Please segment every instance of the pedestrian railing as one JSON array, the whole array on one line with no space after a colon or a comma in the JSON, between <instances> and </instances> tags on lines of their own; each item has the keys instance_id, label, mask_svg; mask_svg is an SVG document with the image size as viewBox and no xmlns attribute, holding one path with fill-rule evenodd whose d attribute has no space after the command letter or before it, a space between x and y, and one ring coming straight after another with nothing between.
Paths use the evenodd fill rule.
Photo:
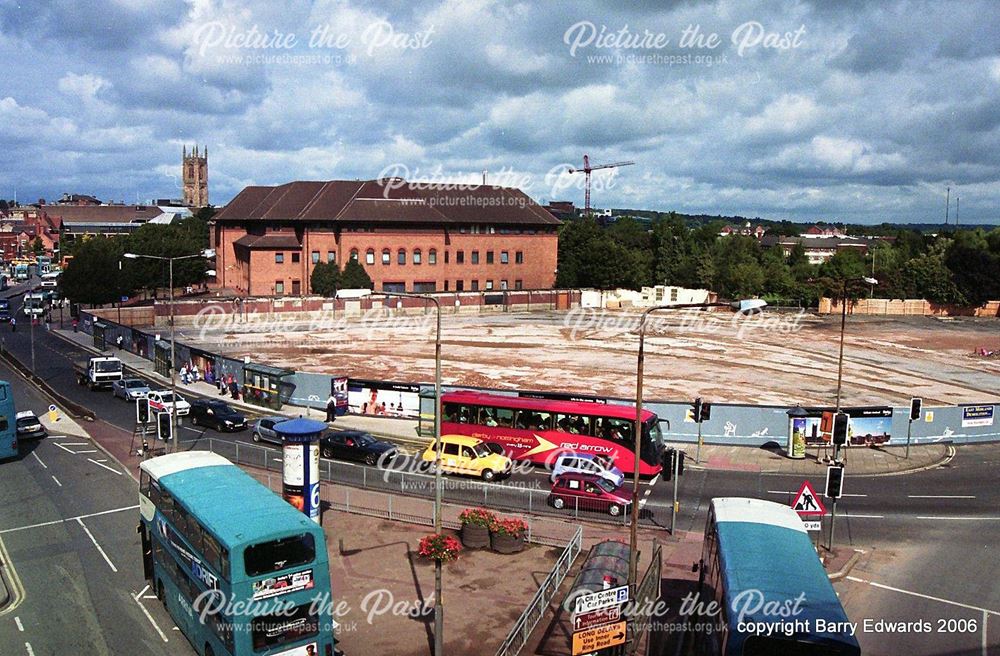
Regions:
<instances>
[{"instance_id":1,"label":"pedestrian railing","mask_svg":"<svg viewBox=\"0 0 1000 656\"><path fill-rule=\"evenodd\" d=\"M505 639L496 652L496 656L517 656L523 648L538 623L548 610L549 605L582 549L582 527L578 527L576 531L531 601L522 613Z\"/></svg>"}]
</instances>

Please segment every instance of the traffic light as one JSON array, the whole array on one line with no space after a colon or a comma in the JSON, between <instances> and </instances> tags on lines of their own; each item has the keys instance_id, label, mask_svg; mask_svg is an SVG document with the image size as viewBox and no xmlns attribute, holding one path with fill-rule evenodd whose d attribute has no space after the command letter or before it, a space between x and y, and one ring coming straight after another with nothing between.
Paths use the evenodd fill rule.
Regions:
<instances>
[{"instance_id":1,"label":"traffic light","mask_svg":"<svg viewBox=\"0 0 1000 656\"><path fill-rule=\"evenodd\" d=\"M675 459L677 455L677 450L673 448L669 448L665 450L663 457L663 468L664 480L668 481L672 480L675 466Z\"/></svg>"},{"instance_id":2,"label":"traffic light","mask_svg":"<svg viewBox=\"0 0 1000 656\"><path fill-rule=\"evenodd\" d=\"M684 471L685 453L684 451L676 451L677 463L677 470L678 476L683 475Z\"/></svg>"},{"instance_id":3,"label":"traffic light","mask_svg":"<svg viewBox=\"0 0 1000 656\"><path fill-rule=\"evenodd\" d=\"M911 398L910 413L909 417L910 421L915 421L920 419L921 414L922 402L922 398Z\"/></svg>"},{"instance_id":4,"label":"traffic light","mask_svg":"<svg viewBox=\"0 0 1000 656\"><path fill-rule=\"evenodd\" d=\"M701 423L702 407L702 401L701 397L697 397L692 405L692 414L693 420L697 423Z\"/></svg>"},{"instance_id":5,"label":"traffic light","mask_svg":"<svg viewBox=\"0 0 1000 656\"><path fill-rule=\"evenodd\" d=\"M172 435L173 427L171 413L169 412L160 412L156 414L157 432L157 437L162 440L169 441L172 439Z\"/></svg>"},{"instance_id":6,"label":"traffic light","mask_svg":"<svg viewBox=\"0 0 1000 656\"><path fill-rule=\"evenodd\" d=\"M699 423L709 421L711 414L711 404L707 402L703 402L701 406L700 413L700 418Z\"/></svg>"},{"instance_id":7,"label":"traffic light","mask_svg":"<svg viewBox=\"0 0 1000 656\"><path fill-rule=\"evenodd\" d=\"M148 402L146 399L139 399L136 403L136 423L144 425L150 423L150 412Z\"/></svg>"},{"instance_id":8,"label":"traffic light","mask_svg":"<svg viewBox=\"0 0 1000 656\"><path fill-rule=\"evenodd\" d=\"M825 495L827 498L836 499L842 496L844 469L842 464L831 465L827 469L827 475Z\"/></svg>"},{"instance_id":9,"label":"traffic light","mask_svg":"<svg viewBox=\"0 0 1000 656\"><path fill-rule=\"evenodd\" d=\"M834 417L832 441L835 446L843 446L847 441L849 416L845 413L839 412Z\"/></svg>"}]
</instances>

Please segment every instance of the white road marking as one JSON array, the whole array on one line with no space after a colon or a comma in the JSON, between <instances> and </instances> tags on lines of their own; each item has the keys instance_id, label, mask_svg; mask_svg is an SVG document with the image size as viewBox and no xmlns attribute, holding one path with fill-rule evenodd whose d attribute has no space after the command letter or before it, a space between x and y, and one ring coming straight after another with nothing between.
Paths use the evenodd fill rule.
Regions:
<instances>
[{"instance_id":1,"label":"white road marking","mask_svg":"<svg viewBox=\"0 0 1000 656\"><path fill-rule=\"evenodd\" d=\"M150 585L148 583L143 589L134 595L134 598L138 598L140 596L144 595L145 592L149 589Z\"/></svg>"},{"instance_id":2,"label":"white road marking","mask_svg":"<svg viewBox=\"0 0 1000 656\"><path fill-rule=\"evenodd\" d=\"M22 623L19 617L15 617L15 622L17 627L20 632L24 632L24 628Z\"/></svg>"},{"instance_id":3,"label":"white road marking","mask_svg":"<svg viewBox=\"0 0 1000 656\"><path fill-rule=\"evenodd\" d=\"M985 615L995 615L1000 616L1000 611L996 611L963 603L932 596L879 583L869 580L851 576L847 576L846 579L851 581L870 585L879 588L925 599L981 612Z\"/></svg>"},{"instance_id":4,"label":"white road marking","mask_svg":"<svg viewBox=\"0 0 1000 656\"><path fill-rule=\"evenodd\" d=\"M984 610L983 613L982 644L982 656L988 656L988 647L987 643L988 639L987 634L987 623L989 614Z\"/></svg>"},{"instance_id":5,"label":"white road marking","mask_svg":"<svg viewBox=\"0 0 1000 656\"><path fill-rule=\"evenodd\" d=\"M158 634L165 643L168 642L168 638L160 628L152 616L138 598L142 593L139 594L132 597L150 622ZM145 587L148 589L148 585Z\"/></svg>"},{"instance_id":6,"label":"white road marking","mask_svg":"<svg viewBox=\"0 0 1000 656\"><path fill-rule=\"evenodd\" d=\"M766 491L768 494L793 495L796 493L791 491L768 490ZM867 494L849 494L845 493L840 496L845 497L849 497L864 498L868 496Z\"/></svg>"},{"instance_id":7,"label":"white road marking","mask_svg":"<svg viewBox=\"0 0 1000 656\"><path fill-rule=\"evenodd\" d=\"M58 443L64 446L87 446L90 444L87 442L74 442L70 443L68 442L64 442L62 443Z\"/></svg>"},{"instance_id":8,"label":"white road marking","mask_svg":"<svg viewBox=\"0 0 1000 656\"><path fill-rule=\"evenodd\" d=\"M854 514L852 513L845 513L846 517L851 519L864 518L881 519L885 517L881 515Z\"/></svg>"},{"instance_id":9,"label":"white road marking","mask_svg":"<svg viewBox=\"0 0 1000 656\"><path fill-rule=\"evenodd\" d=\"M81 526L114 573L119 571L117 569L98 542L89 529L86 527L81 519L77 518L77 523Z\"/></svg>"},{"instance_id":10,"label":"white road marking","mask_svg":"<svg viewBox=\"0 0 1000 656\"><path fill-rule=\"evenodd\" d=\"M0 530L0 535L35 528L53 525L83 519L126 511L138 509L139 505L130 506L67 518L45 522L18 527Z\"/></svg>"},{"instance_id":11,"label":"white road marking","mask_svg":"<svg viewBox=\"0 0 1000 656\"><path fill-rule=\"evenodd\" d=\"M970 521L1000 521L1000 517L978 517L948 516L918 516L917 519L924 520L947 520Z\"/></svg>"},{"instance_id":12,"label":"white road marking","mask_svg":"<svg viewBox=\"0 0 1000 656\"><path fill-rule=\"evenodd\" d=\"M976 495L908 495L908 498L919 499L976 499Z\"/></svg>"},{"instance_id":13,"label":"white road marking","mask_svg":"<svg viewBox=\"0 0 1000 656\"><path fill-rule=\"evenodd\" d=\"M52 475L51 477L59 487L62 487L62 485L60 481L54 476L56 475Z\"/></svg>"},{"instance_id":14,"label":"white road marking","mask_svg":"<svg viewBox=\"0 0 1000 656\"><path fill-rule=\"evenodd\" d=\"M47 469L47 465L42 461L35 451L32 451L32 454L34 457L43 468Z\"/></svg>"},{"instance_id":15,"label":"white road marking","mask_svg":"<svg viewBox=\"0 0 1000 656\"><path fill-rule=\"evenodd\" d=\"M69 453L74 455L92 453L97 453L97 450L90 450L76 451L72 449L67 448L66 444L55 442L54 444L58 447ZM73 443L76 445L86 445L86 443Z\"/></svg>"},{"instance_id":16,"label":"white road marking","mask_svg":"<svg viewBox=\"0 0 1000 656\"><path fill-rule=\"evenodd\" d=\"M104 468L111 472L121 476L122 473L113 468L103 464L99 461L97 461L91 458L87 460L94 464Z\"/></svg>"},{"instance_id":17,"label":"white road marking","mask_svg":"<svg viewBox=\"0 0 1000 656\"><path fill-rule=\"evenodd\" d=\"M29 642L25 642L25 646L28 656L34 656L34 652Z\"/></svg>"}]
</instances>

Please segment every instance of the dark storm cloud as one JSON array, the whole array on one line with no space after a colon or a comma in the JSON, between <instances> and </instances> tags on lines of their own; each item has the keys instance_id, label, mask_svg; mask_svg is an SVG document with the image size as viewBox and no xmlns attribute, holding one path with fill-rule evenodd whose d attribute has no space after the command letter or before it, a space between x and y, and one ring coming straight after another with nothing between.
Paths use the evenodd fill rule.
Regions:
<instances>
[{"instance_id":1,"label":"dark storm cloud","mask_svg":"<svg viewBox=\"0 0 1000 656\"><path fill-rule=\"evenodd\" d=\"M268 2L264 0L112 0L96 3L49 2L0 5L0 52L13 69L0 96L0 145L32 165L0 173L0 188L30 189L38 196L78 191L115 199L175 195L180 144L209 143L213 201L224 202L246 185L302 178L373 177L388 165L446 176L508 171L529 176L536 199L564 198L582 203L582 189L545 183L546 172L579 163L585 152L595 161L636 160L594 198L597 205L813 219L851 216L873 221L938 217L945 184L961 190L965 219L995 220L1000 179L1000 41L995 3L869 2L641 2L509 3L487 0ZM333 37L325 46L309 42L321 30ZM684 33L702 40L681 44Z\"/></svg>"}]
</instances>

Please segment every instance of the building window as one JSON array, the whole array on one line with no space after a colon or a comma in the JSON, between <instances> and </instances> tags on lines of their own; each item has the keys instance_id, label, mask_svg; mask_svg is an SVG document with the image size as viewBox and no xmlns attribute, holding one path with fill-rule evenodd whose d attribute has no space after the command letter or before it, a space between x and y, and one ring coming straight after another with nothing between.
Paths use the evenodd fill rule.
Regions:
<instances>
[{"instance_id":1,"label":"building window","mask_svg":"<svg viewBox=\"0 0 1000 656\"><path fill-rule=\"evenodd\" d=\"M420 265L422 262L422 255L420 249L414 249L413 254L413 265Z\"/></svg>"},{"instance_id":2,"label":"building window","mask_svg":"<svg viewBox=\"0 0 1000 656\"><path fill-rule=\"evenodd\" d=\"M300 261L300 253L298 252L293 252L291 255L291 259L292 263L299 263Z\"/></svg>"},{"instance_id":3,"label":"building window","mask_svg":"<svg viewBox=\"0 0 1000 656\"><path fill-rule=\"evenodd\" d=\"M500 285L500 289L503 290L507 290L508 288L508 281L506 280L501 280Z\"/></svg>"},{"instance_id":4,"label":"building window","mask_svg":"<svg viewBox=\"0 0 1000 656\"><path fill-rule=\"evenodd\" d=\"M284 294L284 281L276 281L274 286L274 290L275 294Z\"/></svg>"},{"instance_id":5,"label":"building window","mask_svg":"<svg viewBox=\"0 0 1000 656\"><path fill-rule=\"evenodd\" d=\"M320 252L318 251L312 251L311 254L311 262L314 264L318 264L320 260Z\"/></svg>"},{"instance_id":6,"label":"building window","mask_svg":"<svg viewBox=\"0 0 1000 656\"><path fill-rule=\"evenodd\" d=\"M293 280L291 287L292 291L292 295L296 295L296 296L301 294L301 280Z\"/></svg>"},{"instance_id":7,"label":"building window","mask_svg":"<svg viewBox=\"0 0 1000 656\"><path fill-rule=\"evenodd\" d=\"M283 264L284 262L284 253L283 253L277 252L279 253L275 253L275 263L278 264Z\"/></svg>"},{"instance_id":8,"label":"building window","mask_svg":"<svg viewBox=\"0 0 1000 656\"><path fill-rule=\"evenodd\" d=\"M390 265L391 261L391 255L390 250L386 248L387 249L383 249L381 257L382 264L386 266Z\"/></svg>"},{"instance_id":9,"label":"building window","mask_svg":"<svg viewBox=\"0 0 1000 656\"><path fill-rule=\"evenodd\" d=\"M366 252L366 265L374 265L375 261L375 253L374 249L368 249Z\"/></svg>"},{"instance_id":10,"label":"building window","mask_svg":"<svg viewBox=\"0 0 1000 656\"><path fill-rule=\"evenodd\" d=\"M353 248L350 252L350 260L356 262L358 261L358 250Z\"/></svg>"},{"instance_id":11,"label":"building window","mask_svg":"<svg viewBox=\"0 0 1000 656\"><path fill-rule=\"evenodd\" d=\"M524 260L523 253L522 251L516 251L515 256L515 263L518 264L523 264Z\"/></svg>"},{"instance_id":12,"label":"building window","mask_svg":"<svg viewBox=\"0 0 1000 656\"><path fill-rule=\"evenodd\" d=\"M401 293L405 293L405 283L401 282L384 282L383 285L383 291L390 292Z\"/></svg>"},{"instance_id":13,"label":"building window","mask_svg":"<svg viewBox=\"0 0 1000 656\"><path fill-rule=\"evenodd\" d=\"M460 292L464 291L464 281L462 280L457 280L456 283L456 292Z\"/></svg>"},{"instance_id":14,"label":"building window","mask_svg":"<svg viewBox=\"0 0 1000 656\"><path fill-rule=\"evenodd\" d=\"M414 282L413 287L413 292L418 293L431 293L436 291L436 282Z\"/></svg>"},{"instance_id":15,"label":"building window","mask_svg":"<svg viewBox=\"0 0 1000 656\"><path fill-rule=\"evenodd\" d=\"M334 251L327 251L327 263L331 264L335 264L336 262L336 252Z\"/></svg>"},{"instance_id":16,"label":"building window","mask_svg":"<svg viewBox=\"0 0 1000 656\"><path fill-rule=\"evenodd\" d=\"M471 254L471 263L474 264L479 264L479 252L474 250Z\"/></svg>"},{"instance_id":17,"label":"building window","mask_svg":"<svg viewBox=\"0 0 1000 656\"><path fill-rule=\"evenodd\" d=\"M493 264L494 262L494 252L492 251L487 251L486 256L486 263L489 264Z\"/></svg>"},{"instance_id":18,"label":"building window","mask_svg":"<svg viewBox=\"0 0 1000 656\"><path fill-rule=\"evenodd\" d=\"M449 283L450 281L446 279L444 282L444 291L449 291Z\"/></svg>"},{"instance_id":19,"label":"building window","mask_svg":"<svg viewBox=\"0 0 1000 656\"><path fill-rule=\"evenodd\" d=\"M397 255L397 261L399 265L406 265L406 251L403 249L399 249Z\"/></svg>"},{"instance_id":20,"label":"building window","mask_svg":"<svg viewBox=\"0 0 1000 656\"><path fill-rule=\"evenodd\" d=\"M493 280L487 280L486 283L485 289L488 290L492 290L493 288Z\"/></svg>"},{"instance_id":21,"label":"building window","mask_svg":"<svg viewBox=\"0 0 1000 656\"><path fill-rule=\"evenodd\" d=\"M523 289L523 281L521 280L515 280L515 290L519 290Z\"/></svg>"},{"instance_id":22,"label":"building window","mask_svg":"<svg viewBox=\"0 0 1000 656\"><path fill-rule=\"evenodd\" d=\"M435 249L431 249L428 254L428 263L431 265L436 265L437 261L437 253Z\"/></svg>"},{"instance_id":23,"label":"building window","mask_svg":"<svg viewBox=\"0 0 1000 656\"><path fill-rule=\"evenodd\" d=\"M471 283L471 290L474 291L478 291L479 287L478 280L472 280Z\"/></svg>"},{"instance_id":24,"label":"building window","mask_svg":"<svg viewBox=\"0 0 1000 656\"><path fill-rule=\"evenodd\" d=\"M463 264L464 262L464 251L460 250L456 252L456 263L459 264Z\"/></svg>"},{"instance_id":25,"label":"building window","mask_svg":"<svg viewBox=\"0 0 1000 656\"><path fill-rule=\"evenodd\" d=\"M509 262L509 255L508 251L501 251L500 258L500 263L503 264L508 264Z\"/></svg>"}]
</instances>

